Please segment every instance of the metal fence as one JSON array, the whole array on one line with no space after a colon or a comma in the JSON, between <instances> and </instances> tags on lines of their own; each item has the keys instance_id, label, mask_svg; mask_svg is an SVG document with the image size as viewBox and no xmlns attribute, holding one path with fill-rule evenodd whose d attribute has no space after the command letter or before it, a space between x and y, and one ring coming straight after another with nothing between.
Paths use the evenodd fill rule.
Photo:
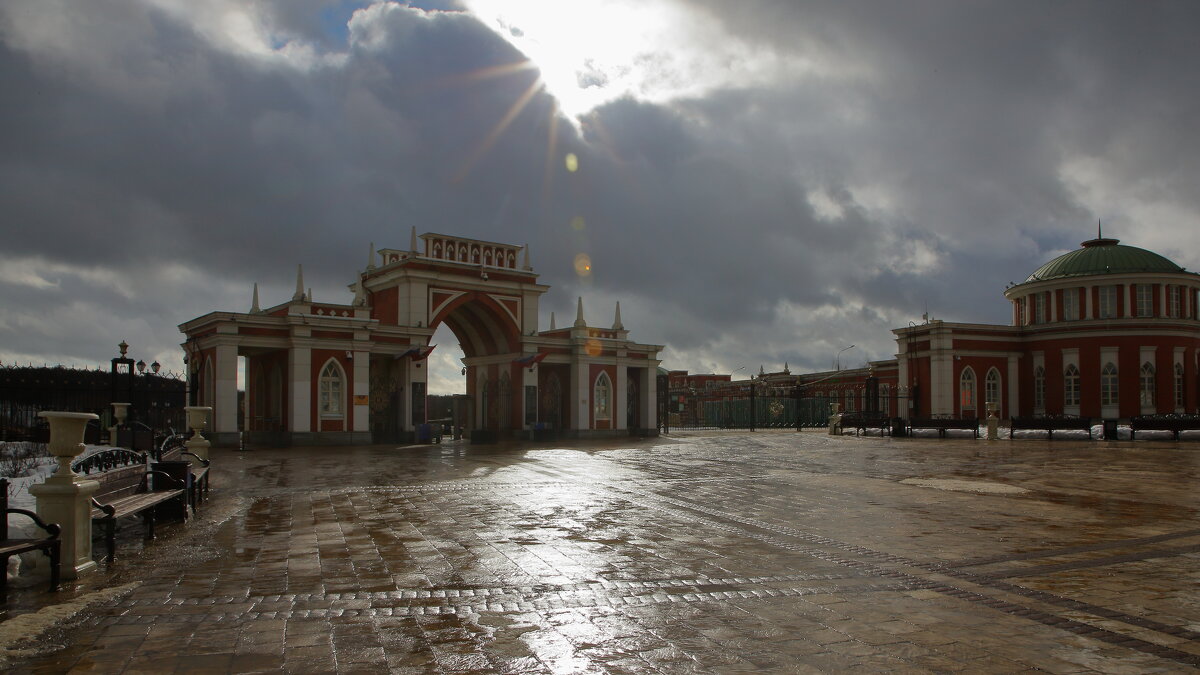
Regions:
<instances>
[{"instance_id":1,"label":"metal fence","mask_svg":"<svg viewBox=\"0 0 1200 675\"><path fill-rule=\"evenodd\" d=\"M669 413L669 427L688 430L709 429L734 429L809 428L827 426L829 418L830 400L824 397L810 397L804 398L764 396L760 397L701 402L683 411Z\"/></svg>"},{"instance_id":2,"label":"metal fence","mask_svg":"<svg viewBox=\"0 0 1200 675\"><path fill-rule=\"evenodd\" d=\"M129 375L103 371L57 367L10 367L0 367L0 441L44 440L47 426L37 413L49 410L96 413L101 418L89 426L88 442L98 442L97 433L113 424L112 401L130 402L126 423L132 428L152 430L158 432L173 428L179 430L185 429L185 383L182 379L150 373Z\"/></svg>"}]
</instances>

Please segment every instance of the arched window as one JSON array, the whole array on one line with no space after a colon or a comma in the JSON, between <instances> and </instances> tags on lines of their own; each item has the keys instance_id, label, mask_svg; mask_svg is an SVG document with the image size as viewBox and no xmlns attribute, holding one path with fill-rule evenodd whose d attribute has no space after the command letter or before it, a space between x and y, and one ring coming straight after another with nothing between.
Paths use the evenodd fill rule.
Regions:
<instances>
[{"instance_id":1,"label":"arched window","mask_svg":"<svg viewBox=\"0 0 1200 675\"><path fill-rule=\"evenodd\" d=\"M463 245L459 247L459 258L461 262L468 262L468 252L466 247L467 246Z\"/></svg>"},{"instance_id":2,"label":"arched window","mask_svg":"<svg viewBox=\"0 0 1200 675\"><path fill-rule=\"evenodd\" d=\"M1045 368L1039 365L1034 372L1034 405L1036 409L1043 410L1045 406Z\"/></svg>"},{"instance_id":3,"label":"arched window","mask_svg":"<svg viewBox=\"0 0 1200 675\"><path fill-rule=\"evenodd\" d=\"M1174 384L1175 396L1175 404L1177 408L1183 408L1185 404L1184 368L1182 364L1176 363L1174 369L1175 380Z\"/></svg>"},{"instance_id":4,"label":"arched window","mask_svg":"<svg viewBox=\"0 0 1200 675\"><path fill-rule=\"evenodd\" d=\"M1101 401L1102 405L1118 405L1118 372L1116 366L1112 362L1108 362L1102 369L1101 378Z\"/></svg>"},{"instance_id":5,"label":"arched window","mask_svg":"<svg viewBox=\"0 0 1200 675\"><path fill-rule=\"evenodd\" d=\"M993 367L988 372L985 379L985 402L999 405L1001 393L1001 378L998 370Z\"/></svg>"},{"instance_id":6,"label":"arched window","mask_svg":"<svg viewBox=\"0 0 1200 675\"><path fill-rule=\"evenodd\" d=\"M1064 372L1064 405L1069 406L1076 406L1080 405L1080 374L1079 370L1075 364L1069 364Z\"/></svg>"},{"instance_id":7,"label":"arched window","mask_svg":"<svg viewBox=\"0 0 1200 675\"><path fill-rule=\"evenodd\" d=\"M322 418L341 418L345 410L344 402L346 389L344 373L336 360L330 359L322 369L319 378L319 397L318 412Z\"/></svg>"},{"instance_id":8,"label":"arched window","mask_svg":"<svg viewBox=\"0 0 1200 675\"><path fill-rule=\"evenodd\" d=\"M1140 369L1140 376L1139 380L1140 402L1142 407L1153 407L1155 404L1156 372L1154 366L1149 362L1144 362Z\"/></svg>"},{"instance_id":9,"label":"arched window","mask_svg":"<svg viewBox=\"0 0 1200 675\"><path fill-rule=\"evenodd\" d=\"M972 368L968 367L962 371L960 378L960 406L963 411L976 409L976 378Z\"/></svg>"},{"instance_id":10,"label":"arched window","mask_svg":"<svg viewBox=\"0 0 1200 675\"><path fill-rule=\"evenodd\" d=\"M611 398L612 386L607 373L601 372L595 382L593 390L593 396L595 419L598 421L611 419Z\"/></svg>"}]
</instances>

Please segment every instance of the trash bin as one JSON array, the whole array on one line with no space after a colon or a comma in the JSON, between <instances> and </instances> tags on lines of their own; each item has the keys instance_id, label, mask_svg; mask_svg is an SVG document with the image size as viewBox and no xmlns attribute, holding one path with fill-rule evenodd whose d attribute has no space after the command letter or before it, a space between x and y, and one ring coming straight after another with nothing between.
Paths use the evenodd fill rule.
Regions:
<instances>
[{"instance_id":1,"label":"trash bin","mask_svg":"<svg viewBox=\"0 0 1200 675\"><path fill-rule=\"evenodd\" d=\"M432 426L427 423L417 425L417 439L418 443L432 443Z\"/></svg>"},{"instance_id":2,"label":"trash bin","mask_svg":"<svg viewBox=\"0 0 1200 675\"><path fill-rule=\"evenodd\" d=\"M1118 420L1114 419L1103 419L1103 436L1105 440L1118 440Z\"/></svg>"}]
</instances>

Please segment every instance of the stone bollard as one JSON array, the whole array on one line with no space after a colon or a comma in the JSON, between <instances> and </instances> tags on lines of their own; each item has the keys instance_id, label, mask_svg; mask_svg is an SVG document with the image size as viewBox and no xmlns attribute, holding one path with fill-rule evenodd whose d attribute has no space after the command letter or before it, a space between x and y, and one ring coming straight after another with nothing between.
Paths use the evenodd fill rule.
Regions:
<instances>
[{"instance_id":1,"label":"stone bollard","mask_svg":"<svg viewBox=\"0 0 1200 675\"><path fill-rule=\"evenodd\" d=\"M36 499L36 513L45 521L59 524L61 528L61 574L64 579L75 579L82 573L95 569L96 564L92 557L91 498L99 487L99 482L76 474L71 470L70 463L86 448L83 442L84 432L88 421L98 419L96 414L47 411L38 414L50 423L49 451L60 461L56 472L43 483L30 486L29 491Z\"/></svg>"},{"instance_id":2,"label":"stone bollard","mask_svg":"<svg viewBox=\"0 0 1200 675\"><path fill-rule=\"evenodd\" d=\"M201 433L213 408L206 406L185 406L188 426L193 430L193 436L184 443L188 450L197 456L205 460L209 459L210 442L204 438Z\"/></svg>"},{"instance_id":3,"label":"stone bollard","mask_svg":"<svg viewBox=\"0 0 1200 675\"><path fill-rule=\"evenodd\" d=\"M831 415L828 424L828 435L840 435L842 432L842 427L841 423L842 419L842 415L840 411L841 404L837 403L833 403L831 406Z\"/></svg>"},{"instance_id":4,"label":"stone bollard","mask_svg":"<svg viewBox=\"0 0 1200 675\"><path fill-rule=\"evenodd\" d=\"M124 425L128 414L128 409L131 404L126 402L113 402L111 404L114 410L113 418L115 423L112 427L109 427L109 445L113 446L117 446L118 442L117 434L120 427Z\"/></svg>"},{"instance_id":5,"label":"stone bollard","mask_svg":"<svg viewBox=\"0 0 1200 675\"><path fill-rule=\"evenodd\" d=\"M998 440L998 413L999 407L997 403L989 401L986 405L987 414L986 425L986 440Z\"/></svg>"}]
</instances>

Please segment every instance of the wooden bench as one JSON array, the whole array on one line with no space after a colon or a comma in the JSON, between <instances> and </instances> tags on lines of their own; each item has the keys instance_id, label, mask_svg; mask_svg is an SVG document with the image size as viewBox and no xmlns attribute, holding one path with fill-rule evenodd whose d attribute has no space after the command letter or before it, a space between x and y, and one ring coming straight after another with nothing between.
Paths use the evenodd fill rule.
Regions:
<instances>
[{"instance_id":1,"label":"wooden bench","mask_svg":"<svg viewBox=\"0 0 1200 675\"><path fill-rule=\"evenodd\" d=\"M92 522L104 526L108 561L113 562L115 555L115 524L118 519L128 516L140 515L145 523L145 539L155 539L155 522L162 506L174 502L179 506L178 512L183 520L187 520L188 500L189 492L184 481L175 479L166 472L147 469L144 464L114 469L91 477L101 483L92 500Z\"/></svg>"},{"instance_id":2,"label":"wooden bench","mask_svg":"<svg viewBox=\"0 0 1200 675\"><path fill-rule=\"evenodd\" d=\"M164 462L185 461L189 463L186 476L182 476L170 471L175 478L184 478L189 492L188 501L194 515L199 504L203 501L207 501L209 493L209 476L210 460L202 458L187 449L185 435L172 433L162 439L154 456L158 462Z\"/></svg>"},{"instance_id":3,"label":"wooden bench","mask_svg":"<svg viewBox=\"0 0 1200 675\"><path fill-rule=\"evenodd\" d=\"M3 520L0 520L0 602L7 601L7 564L10 557L17 554L35 551L41 551L50 558L50 591L58 590L60 579L60 561L61 551L60 528L58 524L43 522L36 513L27 510L8 507L8 497L9 483L7 479L0 478L0 506L3 510ZM47 536L28 538L9 538L8 527L8 514L18 514L29 517L37 527L45 531Z\"/></svg>"},{"instance_id":4,"label":"wooden bench","mask_svg":"<svg viewBox=\"0 0 1200 675\"><path fill-rule=\"evenodd\" d=\"M1027 430L1047 431L1049 439L1053 439L1053 431L1074 430L1088 431L1089 439L1093 438L1092 433L1093 422L1092 418L1066 415L1047 415L1045 416L1021 417L1013 417L1010 421L1010 441L1013 437L1012 432Z\"/></svg>"},{"instance_id":5,"label":"wooden bench","mask_svg":"<svg viewBox=\"0 0 1200 675\"><path fill-rule=\"evenodd\" d=\"M855 434L865 433L867 429L879 429L881 434L886 430L890 436L891 430L891 419L887 414L856 411L843 413L841 419L841 425L843 429L851 428L855 430Z\"/></svg>"},{"instance_id":6,"label":"wooden bench","mask_svg":"<svg viewBox=\"0 0 1200 675\"><path fill-rule=\"evenodd\" d=\"M1175 441L1180 440L1180 432L1185 431L1200 430L1200 415L1184 414L1160 414L1156 415L1143 415L1130 417L1131 435L1131 440L1135 440L1137 431L1171 431Z\"/></svg>"},{"instance_id":7,"label":"wooden bench","mask_svg":"<svg viewBox=\"0 0 1200 675\"><path fill-rule=\"evenodd\" d=\"M974 438L978 439L979 418L938 418L912 418L908 420L908 429L910 436L915 429L937 429L940 437L945 438L947 429L972 431Z\"/></svg>"}]
</instances>

